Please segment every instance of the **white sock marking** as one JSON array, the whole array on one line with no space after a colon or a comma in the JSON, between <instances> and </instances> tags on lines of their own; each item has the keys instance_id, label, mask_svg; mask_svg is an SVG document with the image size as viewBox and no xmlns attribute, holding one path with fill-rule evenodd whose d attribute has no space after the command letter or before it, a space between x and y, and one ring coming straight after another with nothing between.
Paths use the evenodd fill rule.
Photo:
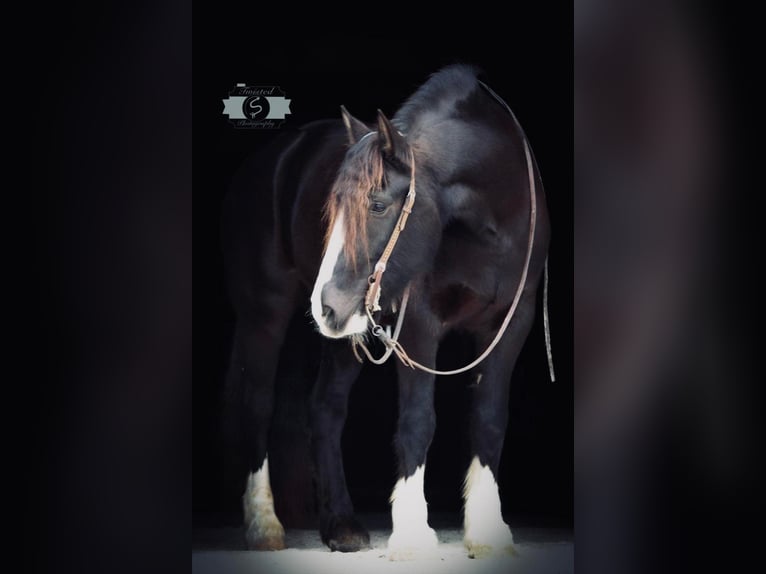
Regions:
<instances>
[{"instance_id":1,"label":"white sock marking","mask_svg":"<svg viewBox=\"0 0 766 574\"><path fill-rule=\"evenodd\" d=\"M343 247L345 239L344 216L341 210L336 217L327 247L323 258L320 267L311 296L311 309L313 318L323 335L332 338L341 338L356 334L364 333L367 329L368 320L365 314L359 313L353 314L348 321L343 331L339 332L332 329L324 322L321 297L324 286L332 279L334 270Z\"/></svg>"},{"instance_id":2,"label":"white sock marking","mask_svg":"<svg viewBox=\"0 0 766 574\"><path fill-rule=\"evenodd\" d=\"M278 548L284 536L284 530L275 513L273 496L270 484L268 457L266 457L260 469L254 473L249 473L246 490L243 499L245 522L248 527L247 536L248 545L252 548L270 547Z\"/></svg>"},{"instance_id":3,"label":"white sock marking","mask_svg":"<svg viewBox=\"0 0 766 574\"><path fill-rule=\"evenodd\" d=\"M428 524L427 504L424 495L424 475L425 467L421 464L412 476L398 479L391 496L393 531L388 543L388 554L390 560L404 560L431 553L436 549L438 542L435 532Z\"/></svg>"},{"instance_id":4,"label":"white sock marking","mask_svg":"<svg viewBox=\"0 0 766 574\"><path fill-rule=\"evenodd\" d=\"M498 486L490 468L481 464L477 455L472 461L466 476L464 487L464 544L468 548L470 556L482 555L504 550L512 546L513 540L510 528L503 522Z\"/></svg>"}]
</instances>

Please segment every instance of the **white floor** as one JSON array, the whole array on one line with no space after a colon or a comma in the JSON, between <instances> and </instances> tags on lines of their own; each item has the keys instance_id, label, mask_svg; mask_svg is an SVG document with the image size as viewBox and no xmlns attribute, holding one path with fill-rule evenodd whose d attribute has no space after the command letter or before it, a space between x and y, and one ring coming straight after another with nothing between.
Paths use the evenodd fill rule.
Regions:
<instances>
[{"instance_id":1,"label":"white floor","mask_svg":"<svg viewBox=\"0 0 766 574\"><path fill-rule=\"evenodd\" d=\"M405 562L391 562L386 558L385 549L389 531L381 529L371 531L372 550L347 554L331 551L321 543L317 530L288 530L286 537L287 549L279 552L251 552L240 549L242 543L226 543L242 535L237 529L226 529L207 534L207 543L196 543L197 549L192 552L192 574L227 574L231 573L264 574L375 574L379 573L458 574L509 572L516 574L546 574L569 573L574 571L574 547L570 532L539 529L513 529L517 554L473 559L469 559L462 543L462 532L458 529L437 529L440 545L437 557Z\"/></svg>"}]
</instances>

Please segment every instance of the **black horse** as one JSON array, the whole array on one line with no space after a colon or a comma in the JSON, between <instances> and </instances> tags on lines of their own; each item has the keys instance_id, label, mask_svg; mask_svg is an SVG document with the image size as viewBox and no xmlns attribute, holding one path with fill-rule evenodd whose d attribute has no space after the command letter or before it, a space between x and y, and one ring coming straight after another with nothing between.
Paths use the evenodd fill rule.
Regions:
<instances>
[{"instance_id":1,"label":"black horse","mask_svg":"<svg viewBox=\"0 0 766 574\"><path fill-rule=\"evenodd\" d=\"M228 382L242 387L247 417L249 477L243 504L250 548L282 549L284 531L274 511L268 473L267 438L273 406L277 360L290 318L311 301L311 315L324 338L320 371L311 396L310 410L322 540L333 550L355 551L369 546L369 534L356 519L345 481L340 445L350 390L362 367L351 344L364 338L373 316L364 309L368 281L396 225L414 176L416 196L408 222L398 239L380 281L381 295L375 322L392 325L409 284L409 303L399 342L411 358L433 369L440 341L454 328L474 335L479 350L488 346L500 329L520 284L524 286L511 322L491 354L475 370L470 429L472 460L465 480L465 544L471 556L510 547L513 535L502 519L496 478L507 425L509 388L514 364L533 323L537 289L543 272L549 241L548 216L539 174L526 149L525 135L507 107L467 66L450 66L430 77L389 121L381 112L372 128L342 110L342 121L319 121L277 139L275 144L240 171L224 204L223 240L230 295L238 316ZM393 531L388 544L390 558L397 559L437 548L437 537L428 524L423 488L426 455L435 430L434 375L398 364L399 413L395 442L399 478L391 495ZM531 257L526 255L530 240L531 191L537 204ZM525 262L529 273L521 284Z\"/></svg>"}]
</instances>

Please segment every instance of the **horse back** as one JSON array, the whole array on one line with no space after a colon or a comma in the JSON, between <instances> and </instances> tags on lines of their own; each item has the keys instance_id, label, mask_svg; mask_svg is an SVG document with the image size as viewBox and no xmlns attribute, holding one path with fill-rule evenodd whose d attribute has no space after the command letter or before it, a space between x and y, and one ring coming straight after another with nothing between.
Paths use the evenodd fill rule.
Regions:
<instances>
[{"instance_id":1,"label":"horse back","mask_svg":"<svg viewBox=\"0 0 766 574\"><path fill-rule=\"evenodd\" d=\"M240 314L259 304L265 291L284 290L286 282L298 280L307 281L321 258L321 212L343 152L341 122L328 120L311 123L299 129L284 133L246 159L235 174L223 203L221 219L221 240L229 297Z\"/></svg>"}]
</instances>

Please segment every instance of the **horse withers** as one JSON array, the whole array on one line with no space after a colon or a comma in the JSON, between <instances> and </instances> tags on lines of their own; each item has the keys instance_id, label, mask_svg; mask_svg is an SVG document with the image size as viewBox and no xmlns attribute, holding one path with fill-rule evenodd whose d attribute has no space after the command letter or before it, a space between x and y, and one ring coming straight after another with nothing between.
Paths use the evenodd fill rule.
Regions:
<instances>
[{"instance_id":1,"label":"horse withers","mask_svg":"<svg viewBox=\"0 0 766 574\"><path fill-rule=\"evenodd\" d=\"M469 429L471 459L465 481L464 543L471 557L511 548L513 537L502 517L497 475L507 425L509 388L515 362L533 323L537 291L544 267L549 241L549 224L542 184L522 130L506 105L465 66L450 66L431 76L389 120L382 112L372 126L357 120L342 107L342 121L318 121L277 139L274 145L240 170L225 201L222 230L229 291L238 318L227 383L239 388L244 410L250 472L244 499L248 545L259 550L284 548L284 530L275 513L269 480L267 438L273 408L276 365L289 321L296 310L309 308L322 341L322 359L309 404L321 539L334 551L355 551L369 547L369 534L356 517L346 485L340 442L350 391L362 368L355 345L370 341L370 327L394 323L407 293L407 308L396 345L418 364L433 370L440 341L453 329L471 334L483 350L500 334L491 353L475 368ZM434 374L407 365L397 361L398 419L394 443L399 473L390 498L394 528L387 545L390 559L404 559L435 550L438 538L428 523L424 486L426 455L435 430ZM368 296L371 281L380 289L372 306ZM403 227L402 209L410 215Z\"/></svg>"}]
</instances>

